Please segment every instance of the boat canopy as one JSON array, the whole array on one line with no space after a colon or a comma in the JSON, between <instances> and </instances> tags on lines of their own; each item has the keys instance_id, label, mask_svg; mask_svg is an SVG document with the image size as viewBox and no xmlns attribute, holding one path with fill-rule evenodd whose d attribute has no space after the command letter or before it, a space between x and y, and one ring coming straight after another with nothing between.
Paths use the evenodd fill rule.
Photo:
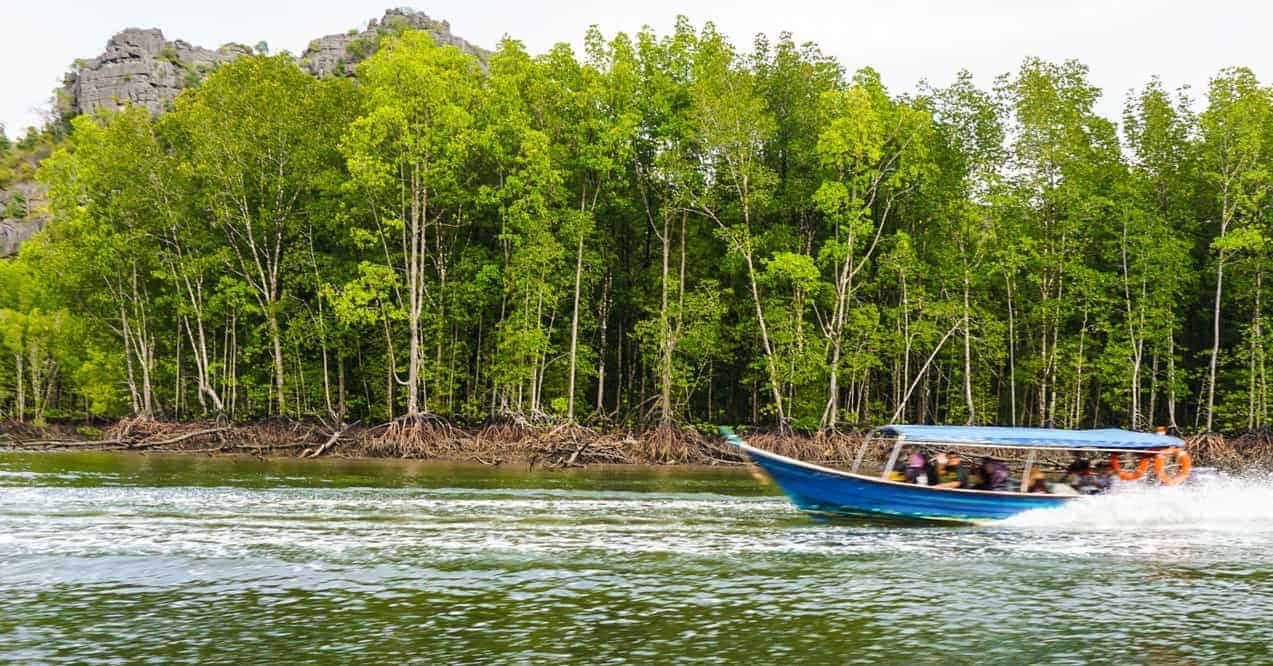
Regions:
<instances>
[{"instance_id":1,"label":"boat canopy","mask_svg":"<svg viewBox=\"0 0 1273 666\"><path fill-rule=\"evenodd\" d=\"M1116 428L1083 430L1070 430L1041 428L986 426L887 425L877 430L880 434L904 438L907 442L937 444L950 444L1015 448L1150 450L1184 446L1179 438L1162 434L1134 432Z\"/></svg>"}]
</instances>

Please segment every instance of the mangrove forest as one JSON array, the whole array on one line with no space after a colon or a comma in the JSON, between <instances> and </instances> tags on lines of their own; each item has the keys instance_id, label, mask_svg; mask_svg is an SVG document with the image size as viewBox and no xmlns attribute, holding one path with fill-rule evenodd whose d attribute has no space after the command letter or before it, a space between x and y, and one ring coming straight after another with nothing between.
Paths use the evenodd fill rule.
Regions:
<instances>
[{"instance_id":1,"label":"mangrove forest","mask_svg":"<svg viewBox=\"0 0 1273 666\"><path fill-rule=\"evenodd\" d=\"M1231 433L1269 427L1270 405L1264 268L1273 268L1273 92L1245 68L1223 69L1204 90L1176 89L1155 77L1132 91L1100 91L1081 62L1025 58L1016 70L980 84L966 71L945 85L892 90L875 70L842 63L786 34L745 45L681 18L670 33L587 34L581 50L562 44L538 56L508 37L490 54L464 52L412 29L384 35L350 74L312 76L287 54L249 53L207 71L160 114L138 107L57 118L20 140L0 139L0 165L17 165L42 150L35 178L47 191L48 226L0 264L0 416L18 423L83 418L256 421L277 419L341 424L517 422L634 430L728 423L807 432L841 430L888 422L1154 428ZM1105 118L1095 110L1102 94L1125 98L1121 118Z\"/></svg>"}]
</instances>

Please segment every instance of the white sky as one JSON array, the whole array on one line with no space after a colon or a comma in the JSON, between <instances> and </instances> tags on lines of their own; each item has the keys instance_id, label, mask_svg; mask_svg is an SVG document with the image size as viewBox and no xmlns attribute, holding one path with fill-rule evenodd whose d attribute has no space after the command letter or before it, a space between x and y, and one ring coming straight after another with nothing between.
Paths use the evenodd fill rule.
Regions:
<instances>
[{"instance_id":1,"label":"white sky","mask_svg":"<svg viewBox=\"0 0 1273 666\"><path fill-rule=\"evenodd\" d=\"M980 85L989 87L995 75L1014 69L1027 54L1050 59L1077 58L1089 66L1092 81L1106 92L1099 111L1117 120L1127 90L1158 74L1171 89L1187 83L1200 96L1209 77L1226 65L1246 65L1262 77L1273 77L1273 2L1218 0L1183 2L1172 0L908 0L889 2L791 0L741 1L640 0L518 2L439 0L419 0L415 8L451 23L454 34L491 49L505 33L521 40L536 54L563 40L580 45L586 27L597 23L607 35L620 31L635 32L647 23L663 34L671 29L676 14L687 14L696 25L711 19L739 45L749 45L754 34L791 30L798 41L814 41L851 70L867 64L878 69L892 91L909 91L923 77L938 85L948 83L960 68L972 70ZM129 0L0 0L0 119L11 137L40 118L38 112L74 58L97 56L110 35L126 27L160 27L169 40L180 38L211 49L230 40L250 44L266 39L274 51L286 49L298 54L312 38L360 26L397 0Z\"/></svg>"}]
</instances>

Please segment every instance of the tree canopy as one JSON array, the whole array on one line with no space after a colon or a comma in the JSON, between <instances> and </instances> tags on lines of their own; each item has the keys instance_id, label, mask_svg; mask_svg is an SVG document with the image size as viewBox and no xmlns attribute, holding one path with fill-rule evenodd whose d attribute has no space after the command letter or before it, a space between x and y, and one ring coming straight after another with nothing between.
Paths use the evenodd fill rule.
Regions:
<instances>
[{"instance_id":1,"label":"tree canopy","mask_svg":"<svg viewBox=\"0 0 1273 666\"><path fill-rule=\"evenodd\" d=\"M1100 94L1082 63L1030 59L982 89L964 72L948 86L893 93L872 68L853 71L787 34L742 48L714 29L680 20L670 35L587 33L583 54L562 44L537 57L509 38L484 62L413 30L385 38L351 77L315 79L266 47L218 68L159 117L134 108L72 120L37 173L49 190L50 225L0 266L0 412L18 420L80 415L255 419L275 416L371 422L429 415L461 422L508 418L645 427L727 422L815 430L897 421L1230 430L1269 426L1264 284L1270 248L1273 93L1248 69L1223 69L1198 101L1153 79L1130 93L1118 122L1095 112ZM17 148L0 138L0 157Z\"/></svg>"}]
</instances>

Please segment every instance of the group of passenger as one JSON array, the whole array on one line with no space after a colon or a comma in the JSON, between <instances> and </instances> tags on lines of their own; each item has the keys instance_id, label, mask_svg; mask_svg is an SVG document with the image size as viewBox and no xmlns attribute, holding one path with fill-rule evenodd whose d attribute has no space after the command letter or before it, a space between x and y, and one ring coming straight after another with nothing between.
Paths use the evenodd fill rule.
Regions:
<instances>
[{"instance_id":1,"label":"group of passenger","mask_svg":"<svg viewBox=\"0 0 1273 666\"><path fill-rule=\"evenodd\" d=\"M908 457L903 467L895 472L895 478L910 483L947 488L958 488L988 490L1012 490L1012 483L1008 469L1002 462L990 457L984 458L980 465L973 465L965 462L958 453L939 452L931 457L921 452L915 452Z\"/></svg>"},{"instance_id":2,"label":"group of passenger","mask_svg":"<svg viewBox=\"0 0 1273 666\"><path fill-rule=\"evenodd\" d=\"M1087 459L1079 457L1067 468L1064 482L1080 494L1101 494L1109 491L1113 488L1115 480L1115 472L1109 461L1098 461L1094 467Z\"/></svg>"},{"instance_id":3,"label":"group of passenger","mask_svg":"<svg viewBox=\"0 0 1273 666\"><path fill-rule=\"evenodd\" d=\"M1003 462L992 457L985 457L976 465L967 463L956 453L939 452L931 456L918 451L912 453L894 470L891 478L908 483L938 487L998 491L1017 491L1021 482L1012 478L1008 468ZM1114 485L1114 471L1109 462L1102 461L1092 465L1086 458L1076 458L1066 471L1061 480L1051 481L1042 470L1033 469L1025 492L1068 495L1079 494L1101 494L1109 491Z\"/></svg>"}]
</instances>

